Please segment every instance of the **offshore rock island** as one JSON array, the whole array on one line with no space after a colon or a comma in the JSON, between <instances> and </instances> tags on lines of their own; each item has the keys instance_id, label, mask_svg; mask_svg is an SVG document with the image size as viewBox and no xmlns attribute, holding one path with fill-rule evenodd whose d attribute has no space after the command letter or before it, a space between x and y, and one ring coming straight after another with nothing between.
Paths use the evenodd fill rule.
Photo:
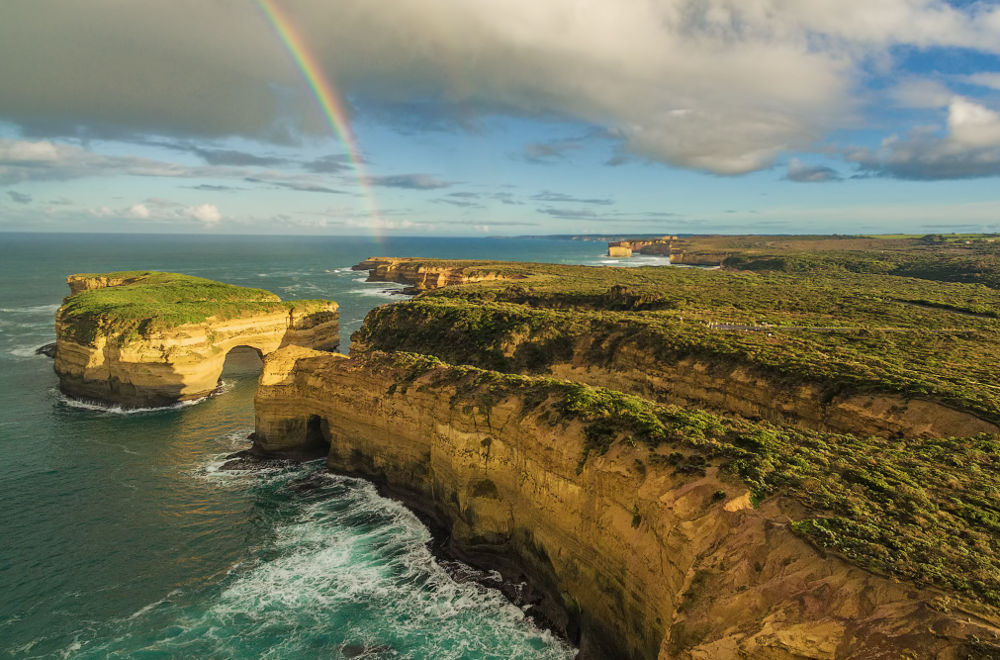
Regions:
<instances>
[{"instance_id":1,"label":"offshore rock island","mask_svg":"<svg viewBox=\"0 0 1000 660\"><path fill-rule=\"evenodd\" d=\"M332 350L339 344L337 304L331 301L307 300L284 302L271 292L226 284L183 274L148 271L131 271L99 274L76 274L66 278L72 292L57 312L55 366L62 392L70 397L130 408L163 406L208 395L217 388L228 351L239 346L251 347L262 356L289 344Z\"/></svg>"},{"instance_id":2,"label":"offshore rock island","mask_svg":"<svg viewBox=\"0 0 1000 660\"><path fill-rule=\"evenodd\" d=\"M267 357L256 399L256 449L281 455L304 446L328 446L331 470L370 478L448 531L448 546L457 556L533 585L530 611L579 644L581 658L706 658L989 657L1000 652L999 472L998 315L1000 292L988 286L947 281L968 277L970 251L954 245L946 267L917 278L867 272L890 260L892 269L921 262L926 246L917 242L888 257L852 243L830 256L798 252L791 268L724 269L670 268L605 268L498 262L371 259L360 265L378 281L399 281L424 291L411 300L374 309L353 336L351 358L290 346ZM989 260L992 247L979 245L980 258Z\"/></svg>"}]
</instances>

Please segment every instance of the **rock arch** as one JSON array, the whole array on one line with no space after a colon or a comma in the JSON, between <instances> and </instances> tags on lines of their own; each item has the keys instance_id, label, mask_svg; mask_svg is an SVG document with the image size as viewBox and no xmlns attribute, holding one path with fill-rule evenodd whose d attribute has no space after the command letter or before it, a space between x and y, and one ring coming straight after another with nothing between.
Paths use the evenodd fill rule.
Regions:
<instances>
[{"instance_id":1,"label":"rock arch","mask_svg":"<svg viewBox=\"0 0 1000 660\"><path fill-rule=\"evenodd\" d=\"M56 316L57 344L55 369L60 379L60 390L69 396L129 407L156 407L203 397L215 390L229 351L241 345L257 350L262 357L283 346L294 345L325 350L335 349L339 342L339 322L336 303L331 301L295 301L285 303L276 298L250 302L231 318L211 315L200 321L135 332L124 332L106 319L87 319L98 328L87 336L79 329L82 317L66 311L73 298L72 294ZM103 275L81 283L80 276L70 276L71 289L76 292L111 286L141 286L141 282Z\"/></svg>"}]
</instances>

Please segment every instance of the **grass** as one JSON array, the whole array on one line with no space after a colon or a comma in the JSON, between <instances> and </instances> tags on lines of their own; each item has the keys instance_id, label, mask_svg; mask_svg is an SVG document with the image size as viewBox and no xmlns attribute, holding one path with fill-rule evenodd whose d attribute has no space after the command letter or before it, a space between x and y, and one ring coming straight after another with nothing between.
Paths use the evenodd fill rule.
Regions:
<instances>
[{"instance_id":1,"label":"grass","mask_svg":"<svg viewBox=\"0 0 1000 660\"><path fill-rule=\"evenodd\" d=\"M613 368L625 349L638 350L667 366L687 356L717 363L746 365L782 381L816 384L830 395L849 392L884 393L936 399L994 420L1000 420L1000 390L994 379L1000 368L1000 293L988 287L864 273L751 273L685 268L642 268L626 269L524 264L496 266L530 274L519 282L495 281L438 289L409 301L374 309L354 339L373 349L410 351L434 355L449 362L511 372L541 373L554 363L569 361L576 347L589 346L588 361Z\"/></svg>"},{"instance_id":2,"label":"grass","mask_svg":"<svg viewBox=\"0 0 1000 660\"><path fill-rule=\"evenodd\" d=\"M740 248L723 269L671 268L608 268L543 264L475 263L474 268L520 277L448 287L373 310L353 338L375 359L402 374L400 382L454 385L457 399L486 404L517 395L527 414L544 404L555 423L578 419L585 425L586 441L580 465L619 442L634 448L644 460L683 475L698 475L713 467L748 486L755 502L781 494L802 504L807 512L792 528L810 542L870 570L944 588L980 603L1000 608L1000 436L906 440L809 431L656 403L624 393L545 377L552 364L571 361L624 369L636 353L668 367L687 357L726 367L741 365L783 383L817 385L823 397L851 393L885 393L936 400L1000 423L1000 290L1000 248L991 237L881 237L700 237L705 253L719 253L727 245Z\"/></svg>"},{"instance_id":3,"label":"grass","mask_svg":"<svg viewBox=\"0 0 1000 660\"><path fill-rule=\"evenodd\" d=\"M98 335L109 335L121 340L148 336L153 333L186 324L203 322L211 318L224 319L297 308L322 308L328 301L309 300L284 302L276 295L262 289L241 287L183 274L151 271L121 271L88 275L135 280L127 284L83 291L68 297L58 312L58 322L67 324L67 335L78 343L91 344Z\"/></svg>"},{"instance_id":4,"label":"grass","mask_svg":"<svg viewBox=\"0 0 1000 660\"><path fill-rule=\"evenodd\" d=\"M977 283L1000 289L1000 234L943 234L915 235L897 234L873 236L713 236L688 237L675 242L672 249L683 253L685 263L700 263L705 260L717 263L721 255L723 267L741 270L813 273L822 272L853 272L895 275L947 282Z\"/></svg>"},{"instance_id":5,"label":"grass","mask_svg":"<svg viewBox=\"0 0 1000 660\"><path fill-rule=\"evenodd\" d=\"M810 514L793 523L794 530L812 543L871 570L947 589L994 608L1000 606L1000 557L994 547L1000 532L1000 439L994 436L907 441L800 430L656 403L620 392L544 377L520 376L466 366L449 365L431 357L407 353L373 353L363 358L378 370L395 370L403 387L451 387L455 392L453 404L491 405L514 395L522 401L523 415L556 413L557 424L579 419L585 426L586 441L581 463L619 443L637 448L637 455L682 475L699 476L712 466L750 488L755 501L778 495L798 500Z\"/></svg>"}]
</instances>

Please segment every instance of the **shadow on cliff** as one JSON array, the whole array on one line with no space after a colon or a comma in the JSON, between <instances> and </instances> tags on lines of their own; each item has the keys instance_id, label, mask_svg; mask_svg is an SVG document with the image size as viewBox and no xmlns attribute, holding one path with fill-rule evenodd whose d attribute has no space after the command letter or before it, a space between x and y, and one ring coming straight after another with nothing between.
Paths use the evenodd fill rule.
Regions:
<instances>
[{"instance_id":1,"label":"shadow on cliff","mask_svg":"<svg viewBox=\"0 0 1000 660\"><path fill-rule=\"evenodd\" d=\"M186 400L197 400L218 392L226 380L258 378L263 368L263 352L260 348L248 345L237 345L228 351L218 367L218 372L212 382L216 383L216 388L185 395L184 391L191 384L185 379L186 373L169 363L158 365L155 373L148 373L145 383L139 385L114 378L103 380L86 380L73 374L61 374L60 390L73 399L97 402L103 405L119 405L131 408L154 408L170 406Z\"/></svg>"},{"instance_id":2,"label":"shadow on cliff","mask_svg":"<svg viewBox=\"0 0 1000 660\"><path fill-rule=\"evenodd\" d=\"M220 382L232 378L238 378L259 377L263 367L263 354L260 349L247 345L239 345L232 348L227 354L219 378Z\"/></svg>"}]
</instances>

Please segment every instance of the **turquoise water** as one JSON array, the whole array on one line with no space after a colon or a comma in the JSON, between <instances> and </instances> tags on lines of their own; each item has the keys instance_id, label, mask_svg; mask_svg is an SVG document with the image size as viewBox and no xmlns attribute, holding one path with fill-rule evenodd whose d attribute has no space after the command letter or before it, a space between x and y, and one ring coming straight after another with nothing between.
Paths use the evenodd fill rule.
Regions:
<instances>
[{"instance_id":1,"label":"turquoise water","mask_svg":"<svg viewBox=\"0 0 1000 660\"><path fill-rule=\"evenodd\" d=\"M0 653L17 658L191 657L216 658L569 658L573 650L535 626L497 592L473 581L453 579L463 568L439 563L428 550L429 531L400 504L380 497L368 482L328 474L319 463L247 473L218 472L224 455L246 447L253 422L252 397L260 361L248 355L228 360L222 393L195 404L164 410L126 413L81 406L58 395L50 359L33 355L33 349L54 339L53 315L66 291L65 276L71 273L145 268L177 271L270 290L285 298L328 297L341 304L341 337L344 342L372 307L398 298L347 267L371 255L486 258L601 264L602 244L569 241L464 239L393 239L380 246L363 239L323 238L112 236L0 234L0 533Z\"/></svg>"}]
</instances>

